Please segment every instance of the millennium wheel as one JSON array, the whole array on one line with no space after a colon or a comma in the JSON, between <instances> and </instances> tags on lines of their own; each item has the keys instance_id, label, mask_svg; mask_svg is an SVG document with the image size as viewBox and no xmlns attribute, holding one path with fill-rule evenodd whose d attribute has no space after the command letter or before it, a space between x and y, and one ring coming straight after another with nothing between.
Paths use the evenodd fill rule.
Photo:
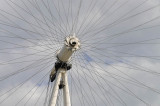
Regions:
<instances>
[{"instance_id":1,"label":"millennium wheel","mask_svg":"<svg viewBox=\"0 0 160 106\"><path fill-rule=\"evenodd\" d=\"M160 22L160 0L1 0L0 3L0 106L72 106L152 106L156 106L160 105L160 75Z\"/></svg>"}]
</instances>

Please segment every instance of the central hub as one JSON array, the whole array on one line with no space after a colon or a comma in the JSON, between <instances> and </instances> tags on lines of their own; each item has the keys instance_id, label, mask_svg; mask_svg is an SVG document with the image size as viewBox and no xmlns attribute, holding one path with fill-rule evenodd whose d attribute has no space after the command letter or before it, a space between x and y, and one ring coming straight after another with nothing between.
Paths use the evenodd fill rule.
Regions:
<instances>
[{"instance_id":1,"label":"central hub","mask_svg":"<svg viewBox=\"0 0 160 106\"><path fill-rule=\"evenodd\" d=\"M67 37L66 37L65 41L65 45L71 49L73 50L71 51L75 51L79 49L80 48L80 44L79 40L75 35L74 33L71 37L71 35Z\"/></svg>"},{"instance_id":2,"label":"central hub","mask_svg":"<svg viewBox=\"0 0 160 106\"><path fill-rule=\"evenodd\" d=\"M80 44L79 39L74 35L76 34L72 34L65 38L64 46L57 52L57 61L51 71L50 78L51 82L53 82L56 77L56 76L58 69L62 68L63 69L67 70L71 69L72 65L73 64L69 64L70 59L73 53L80 48Z\"/></svg>"},{"instance_id":3,"label":"central hub","mask_svg":"<svg viewBox=\"0 0 160 106\"><path fill-rule=\"evenodd\" d=\"M75 35L74 33L73 35L71 35L65 38L65 42L64 45L61 50L58 51L57 56L58 60L64 62L68 62L69 61L71 56L74 52L80 48L80 44L79 40Z\"/></svg>"}]
</instances>

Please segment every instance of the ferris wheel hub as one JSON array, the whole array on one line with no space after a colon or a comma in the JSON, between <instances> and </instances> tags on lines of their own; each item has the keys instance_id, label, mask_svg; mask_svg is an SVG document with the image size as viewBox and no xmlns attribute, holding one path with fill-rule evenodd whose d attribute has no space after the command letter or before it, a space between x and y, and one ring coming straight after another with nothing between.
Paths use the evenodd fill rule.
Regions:
<instances>
[{"instance_id":1,"label":"ferris wheel hub","mask_svg":"<svg viewBox=\"0 0 160 106\"><path fill-rule=\"evenodd\" d=\"M75 51L79 49L80 47L80 43L79 39L74 35L76 34L71 34L73 35L68 35L70 36L66 37L65 42L65 46L66 44L67 48L73 50L71 51Z\"/></svg>"},{"instance_id":2,"label":"ferris wheel hub","mask_svg":"<svg viewBox=\"0 0 160 106\"><path fill-rule=\"evenodd\" d=\"M56 76L58 69L59 69L61 68L66 70L66 71L71 69L72 68L72 64L69 63L70 60L73 53L80 48L80 44L79 39L74 35L76 34L73 34L65 38L65 42L63 47L62 48L62 49L57 52L57 62L55 62L55 64L51 71L50 77L51 81L52 82L53 82Z\"/></svg>"},{"instance_id":3,"label":"ferris wheel hub","mask_svg":"<svg viewBox=\"0 0 160 106\"><path fill-rule=\"evenodd\" d=\"M64 46L61 48L62 49L57 52L57 57L58 61L67 62L70 60L72 54L80 48L80 43L79 39L74 35L76 34L71 34L73 35L69 35L69 36L65 38Z\"/></svg>"}]
</instances>

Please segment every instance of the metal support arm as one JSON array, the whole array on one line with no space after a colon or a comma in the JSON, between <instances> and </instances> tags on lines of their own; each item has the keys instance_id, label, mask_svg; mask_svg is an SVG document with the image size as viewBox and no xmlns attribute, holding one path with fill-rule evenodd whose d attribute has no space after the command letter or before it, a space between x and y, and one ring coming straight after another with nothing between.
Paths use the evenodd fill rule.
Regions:
<instances>
[{"instance_id":1,"label":"metal support arm","mask_svg":"<svg viewBox=\"0 0 160 106\"><path fill-rule=\"evenodd\" d=\"M59 87L61 79L62 79L62 82L63 80L65 87L64 85L63 91L64 105L65 106L71 106L69 92L68 80L67 76L66 69L62 68L61 67L58 71L54 85L53 92L52 90L52 95L50 101L49 106L56 106L57 97L59 89Z\"/></svg>"}]
</instances>

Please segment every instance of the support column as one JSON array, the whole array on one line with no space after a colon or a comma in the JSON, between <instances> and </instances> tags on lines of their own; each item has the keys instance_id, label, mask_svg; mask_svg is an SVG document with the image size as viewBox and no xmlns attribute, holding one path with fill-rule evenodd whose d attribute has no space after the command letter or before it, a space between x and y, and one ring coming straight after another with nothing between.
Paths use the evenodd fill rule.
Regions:
<instances>
[{"instance_id":1,"label":"support column","mask_svg":"<svg viewBox=\"0 0 160 106\"><path fill-rule=\"evenodd\" d=\"M63 94L64 102L64 106L71 106L70 99L69 89L68 82L67 73L66 72L62 74L62 77L65 85L63 89Z\"/></svg>"},{"instance_id":2,"label":"support column","mask_svg":"<svg viewBox=\"0 0 160 106\"><path fill-rule=\"evenodd\" d=\"M61 69L59 69L55 80L54 87L52 91L52 93L51 98L49 102L49 106L56 106L57 97L59 89L60 80L61 80L62 75L61 71L62 73Z\"/></svg>"}]
</instances>

